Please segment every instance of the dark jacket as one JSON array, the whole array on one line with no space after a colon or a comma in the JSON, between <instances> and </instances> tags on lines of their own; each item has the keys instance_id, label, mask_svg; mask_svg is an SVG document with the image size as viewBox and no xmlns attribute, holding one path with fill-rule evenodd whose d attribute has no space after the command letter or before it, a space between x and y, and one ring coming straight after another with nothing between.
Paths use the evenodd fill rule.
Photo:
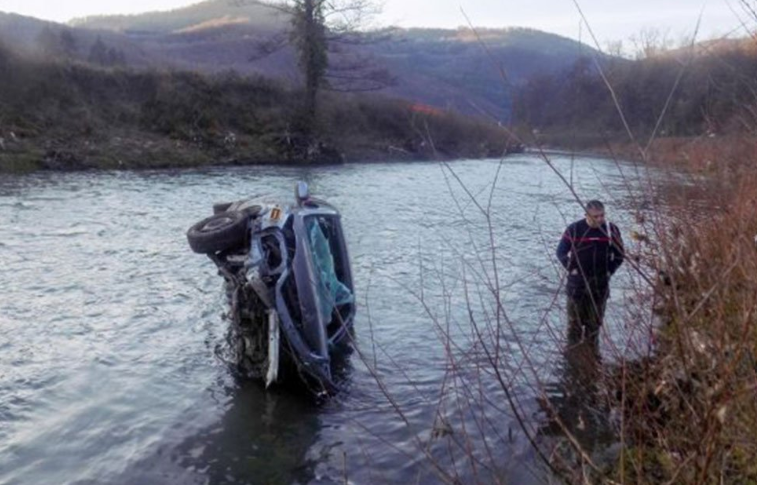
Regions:
<instances>
[{"instance_id":1,"label":"dark jacket","mask_svg":"<svg viewBox=\"0 0 757 485\"><path fill-rule=\"evenodd\" d=\"M567 289L569 296L580 296L590 290L595 296L607 296L610 278L623 263L624 255L624 249L620 231L614 224L608 223L599 228L591 228L585 219L572 223L565 231L557 249L557 258L568 272Z\"/></svg>"}]
</instances>

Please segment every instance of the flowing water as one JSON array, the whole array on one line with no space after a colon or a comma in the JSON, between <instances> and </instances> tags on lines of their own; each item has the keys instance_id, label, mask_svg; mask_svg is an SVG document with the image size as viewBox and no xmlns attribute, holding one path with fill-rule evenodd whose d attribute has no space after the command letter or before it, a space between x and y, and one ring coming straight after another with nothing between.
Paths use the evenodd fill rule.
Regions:
<instances>
[{"instance_id":1,"label":"flowing water","mask_svg":"<svg viewBox=\"0 0 757 485\"><path fill-rule=\"evenodd\" d=\"M459 275L475 268L465 258L486 253L495 243L499 273L511 330L526 340L557 402L562 391L559 339L545 330L543 319L560 329L561 309L552 309L561 280L551 255L565 225L582 214L565 184L537 156L519 155L504 160L456 161L447 168L437 163L387 163L308 168L276 167L220 168L192 171L51 173L0 177L0 484L317 483L436 483L415 438L435 426L434 400L445 376L445 348L433 316L456 320L464 292ZM239 381L215 355L225 336L223 284L210 260L190 252L184 235L188 226L210 213L212 203L263 194L290 195L297 180L307 180L313 192L340 207L350 249L359 305L355 334L362 353L352 355L345 373L345 391L321 404L287 388L265 392L259 384ZM603 159L558 159L554 160L582 197L606 198L612 218L623 227L630 219L622 202L629 193L620 172L632 169ZM497 386L489 387L490 399L503 409L493 426L510 434L509 439L491 439L501 473L513 483L538 482L540 468ZM525 419L538 428L538 399L526 385L516 391ZM623 303L624 275L616 281L610 311L617 316ZM492 211L492 240L471 195ZM623 325L611 317L607 332L613 339ZM384 394L388 391L404 414L402 420ZM588 438L605 444L598 431ZM376 384L373 371L381 377L384 388Z\"/></svg>"}]
</instances>

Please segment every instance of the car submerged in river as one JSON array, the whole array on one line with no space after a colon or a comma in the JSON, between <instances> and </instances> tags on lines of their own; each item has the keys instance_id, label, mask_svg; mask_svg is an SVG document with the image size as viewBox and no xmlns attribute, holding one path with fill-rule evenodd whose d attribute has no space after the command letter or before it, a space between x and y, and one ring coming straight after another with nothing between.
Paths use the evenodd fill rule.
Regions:
<instances>
[{"instance_id":1,"label":"car submerged in river","mask_svg":"<svg viewBox=\"0 0 757 485\"><path fill-rule=\"evenodd\" d=\"M356 310L352 274L339 210L327 202L311 197L307 185L300 181L295 190L295 200L291 202L262 198L213 205L214 215L195 224L187 232L188 243L194 252L207 255L215 264L225 281L230 308L229 340L233 363L245 376L264 380L267 387L296 376L317 393L334 393L339 389L332 373L332 362L351 348L353 322Z\"/></svg>"}]
</instances>

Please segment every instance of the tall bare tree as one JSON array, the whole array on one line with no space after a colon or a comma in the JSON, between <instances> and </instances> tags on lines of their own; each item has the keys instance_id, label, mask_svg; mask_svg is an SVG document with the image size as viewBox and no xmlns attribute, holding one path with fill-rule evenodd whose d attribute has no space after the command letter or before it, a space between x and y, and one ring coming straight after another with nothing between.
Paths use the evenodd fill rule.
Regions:
<instances>
[{"instance_id":1,"label":"tall bare tree","mask_svg":"<svg viewBox=\"0 0 757 485\"><path fill-rule=\"evenodd\" d=\"M326 0L293 0L291 40L298 54L298 63L304 78L305 92L304 126L308 135L313 129L316 117L318 92L323 84L328 65L328 47L325 11Z\"/></svg>"},{"instance_id":2,"label":"tall bare tree","mask_svg":"<svg viewBox=\"0 0 757 485\"><path fill-rule=\"evenodd\" d=\"M386 69L375 66L367 56L358 52L358 46L376 43L390 36L387 30L371 29L372 18L380 11L374 0L281 0L265 4L284 12L290 16L290 30L262 42L253 60L268 55L287 45L291 45L295 50L299 67L304 83L304 105L300 128L307 137L312 137L316 127L319 92L323 89L352 92L377 90L395 82Z\"/></svg>"}]
</instances>

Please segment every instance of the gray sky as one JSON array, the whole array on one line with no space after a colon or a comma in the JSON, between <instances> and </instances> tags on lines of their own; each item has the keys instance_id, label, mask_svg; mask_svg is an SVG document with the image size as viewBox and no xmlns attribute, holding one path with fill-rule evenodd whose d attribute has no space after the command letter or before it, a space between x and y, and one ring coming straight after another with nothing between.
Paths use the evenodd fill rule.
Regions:
<instances>
[{"instance_id":1,"label":"gray sky","mask_svg":"<svg viewBox=\"0 0 757 485\"><path fill-rule=\"evenodd\" d=\"M572 0L384 0L384 10L379 22L386 25L437 27L455 27L467 24L460 8L464 8L474 25L489 27L525 26L556 33L578 39L580 17ZM729 1L735 10L739 10L739 0L578 0L591 26L601 42L626 39L644 28L656 28L667 31L674 40L689 35L694 31L700 12L704 12L699 38L717 37L733 31L740 25L738 18L727 5ZM0 10L63 22L75 17L99 14L130 13L176 8L197 2L191 0L0 0Z\"/></svg>"}]
</instances>

